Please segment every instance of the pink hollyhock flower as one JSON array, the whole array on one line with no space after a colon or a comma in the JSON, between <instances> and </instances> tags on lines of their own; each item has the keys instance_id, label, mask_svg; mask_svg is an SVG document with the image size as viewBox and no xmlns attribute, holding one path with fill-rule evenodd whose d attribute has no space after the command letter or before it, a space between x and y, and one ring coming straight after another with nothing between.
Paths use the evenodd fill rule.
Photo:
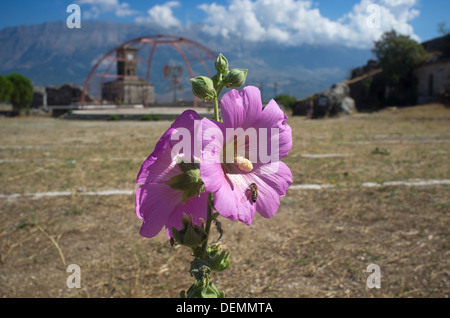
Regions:
<instances>
[{"instance_id":1,"label":"pink hollyhock flower","mask_svg":"<svg viewBox=\"0 0 450 318\"><path fill-rule=\"evenodd\" d=\"M187 183L186 175L198 168L198 164L193 163L180 164L180 159L185 159L182 154L186 153L190 155L194 155L194 126L200 122L200 116L194 111L188 110L178 117L157 143L153 152L143 163L137 177L137 184L142 184L136 191L135 202L136 215L143 220L139 235L149 238L156 236L165 225L167 235L172 238L171 227L181 230L182 226L181 220L184 214L192 216L194 225L202 225L201 218L206 220L207 195L204 191L198 195L198 184L183 188L183 184ZM191 149L183 149L182 153L178 154L173 150L181 140L173 135L188 130L191 140L186 141L191 145Z\"/></svg>"},{"instance_id":2,"label":"pink hollyhock flower","mask_svg":"<svg viewBox=\"0 0 450 318\"><path fill-rule=\"evenodd\" d=\"M292 183L292 178L290 168L280 160L287 155L292 147L292 134L291 129L287 123L287 117L274 100L270 101L263 110L259 88L247 86L240 93L236 90L232 90L225 94L221 101L221 110L223 123L202 120L202 129L211 129L223 135L210 138L208 132L203 140L203 154L200 169L200 175L204 183L206 192L214 193L214 206L218 213L224 217L234 220L238 219L248 225L252 223L256 211L264 217L269 218L273 216L279 208L280 202L279 197L285 195L288 188ZM270 160L266 159L270 152ZM227 133L234 131L234 135Z\"/></svg>"}]
</instances>

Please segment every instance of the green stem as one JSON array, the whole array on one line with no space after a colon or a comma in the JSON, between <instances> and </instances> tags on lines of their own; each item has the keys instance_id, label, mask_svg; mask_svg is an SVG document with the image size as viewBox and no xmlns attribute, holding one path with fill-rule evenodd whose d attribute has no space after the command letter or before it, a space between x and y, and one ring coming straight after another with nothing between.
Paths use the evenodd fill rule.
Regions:
<instances>
[{"instance_id":1,"label":"green stem","mask_svg":"<svg viewBox=\"0 0 450 318\"><path fill-rule=\"evenodd\" d=\"M208 244L209 235L211 226L211 224L214 218L213 213L213 195L212 193L208 193L207 204L207 217L205 231L207 235L207 237L205 241L202 246L202 251L204 255L206 255L206 251ZM215 121L220 121L219 110L219 97L220 93L224 86L222 82L221 82L217 90L216 96L215 97L213 101L214 101L214 115Z\"/></svg>"},{"instance_id":2,"label":"green stem","mask_svg":"<svg viewBox=\"0 0 450 318\"><path fill-rule=\"evenodd\" d=\"M219 121L219 111L218 98L217 95L214 99L214 111L215 121Z\"/></svg>"},{"instance_id":3,"label":"green stem","mask_svg":"<svg viewBox=\"0 0 450 318\"><path fill-rule=\"evenodd\" d=\"M207 204L207 218L206 222L205 231L207 235L207 237L205 241L202 246L202 252L206 257L206 251L208 244L209 235L212 221L213 221L215 217L213 214L213 195L212 193L208 193ZM221 121L221 119L219 113L219 97L224 85L220 76L220 83L213 101L214 103L214 115L215 121Z\"/></svg>"},{"instance_id":4,"label":"green stem","mask_svg":"<svg viewBox=\"0 0 450 318\"><path fill-rule=\"evenodd\" d=\"M214 99L214 109L215 121L219 121L221 122L219 104L219 97L222 90L224 86L223 82L221 82L217 90L216 95Z\"/></svg>"},{"instance_id":5,"label":"green stem","mask_svg":"<svg viewBox=\"0 0 450 318\"><path fill-rule=\"evenodd\" d=\"M206 251L208 244L209 235L211 226L211 224L214 218L212 213L213 211L212 207L213 199L213 194L209 193L208 192L207 205L207 219L205 229L205 231L207 235L206 239L203 243L202 248L202 252L205 257L206 255Z\"/></svg>"}]
</instances>

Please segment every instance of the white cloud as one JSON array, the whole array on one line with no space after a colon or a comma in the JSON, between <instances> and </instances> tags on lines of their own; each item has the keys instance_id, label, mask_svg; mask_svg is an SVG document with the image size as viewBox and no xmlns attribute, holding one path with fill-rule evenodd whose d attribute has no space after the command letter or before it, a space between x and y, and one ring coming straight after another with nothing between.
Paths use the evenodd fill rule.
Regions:
<instances>
[{"instance_id":1,"label":"white cloud","mask_svg":"<svg viewBox=\"0 0 450 318\"><path fill-rule=\"evenodd\" d=\"M134 20L139 23L152 23L166 28L179 27L181 26L181 22L174 16L172 9L180 6L180 3L177 1L169 1L161 5L156 5L151 8L147 11L148 16L144 17L138 17Z\"/></svg>"},{"instance_id":2,"label":"white cloud","mask_svg":"<svg viewBox=\"0 0 450 318\"><path fill-rule=\"evenodd\" d=\"M197 7L207 14L203 31L213 35L221 35L227 37L235 37L249 41L255 41L269 40L290 45L313 44L343 44L351 47L372 48L374 40L378 40L384 32L393 29L402 34L408 35L415 39L420 40L414 33L410 21L419 15L419 11L414 8L419 0L361 0L351 8L349 12L336 21L330 19L322 15L315 2L304 0L231 0L227 6L219 5L215 3L202 4Z\"/></svg>"},{"instance_id":3,"label":"white cloud","mask_svg":"<svg viewBox=\"0 0 450 318\"><path fill-rule=\"evenodd\" d=\"M85 18L97 18L101 13L112 12L118 17L123 17L137 14L138 12L134 10L130 9L129 3L124 2L120 3L119 0L78 0L77 3L81 5L90 5L90 8L86 10L82 10L83 14Z\"/></svg>"}]
</instances>

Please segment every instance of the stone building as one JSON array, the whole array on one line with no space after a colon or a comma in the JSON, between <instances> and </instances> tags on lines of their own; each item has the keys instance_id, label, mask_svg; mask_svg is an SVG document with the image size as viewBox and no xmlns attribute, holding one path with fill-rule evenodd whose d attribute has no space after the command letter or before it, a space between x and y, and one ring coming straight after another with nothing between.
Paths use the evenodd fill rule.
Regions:
<instances>
[{"instance_id":1,"label":"stone building","mask_svg":"<svg viewBox=\"0 0 450 318\"><path fill-rule=\"evenodd\" d=\"M47 97L46 88L42 86L34 86L33 89L33 98L30 105L31 108L37 108L41 107L46 108L47 106Z\"/></svg>"},{"instance_id":2,"label":"stone building","mask_svg":"<svg viewBox=\"0 0 450 318\"><path fill-rule=\"evenodd\" d=\"M137 72L137 49L130 47L122 47L116 50L117 60L117 75L118 79L114 81L104 83L102 86L102 99L113 103L129 105L136 104L146 105L155 103L154 90L154 86L146 81L138 79Z\"/></svg>"},{"instance_id":3,"label":"stone building","mask_svg":"<svg viewBox=\"0 0 450 318\"><path fill-rule=\"evenodd\" d=\"M45 108L48 106L63 106L76 105L80 103L82 92L82 88L79 87L73 84L65 84L61 86L49 86L51 87L35 86L34 89L34 94L33 99L31 103L31 108L37 108L41 107ZM87 101L92 101L92 96L88 95L85 97Z\"/></svg>"},{"instance_id":4,"label":"stone building","mask_svg":"<svg viewBox=\"0 0 450 318\"><path fill-rule=\"evenodd\" d=\"M354 113L356 109L354 100L350 95L350 89L348 84L344 82L334 84L330 87L322 92L315 94L304 99L297 101L293 108L293 115L303 116L308 115L308 109L307 104L310 100L312 103L311 118L320 118L326 116L334 116L340 114L349 115Z\"/></svg>"},{"instance_id":5,"label":"stone building","mask_svg":"<svg viewBox=\"0 0 450 318\"><path fill-rule=\"evenodd\" d=\"M432 54L432 56L429 61L416 69L414 73L418 82L417 91L419 104L433 101L449 103L450 87L450 34L425 42L422 44L428 52Z\"/></svg>"}]
</instances>

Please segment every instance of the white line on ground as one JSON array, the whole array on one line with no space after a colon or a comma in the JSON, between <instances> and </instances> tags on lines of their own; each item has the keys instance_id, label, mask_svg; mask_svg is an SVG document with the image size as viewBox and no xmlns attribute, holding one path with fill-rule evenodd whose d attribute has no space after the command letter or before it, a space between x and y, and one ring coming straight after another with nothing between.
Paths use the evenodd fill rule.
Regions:
<instances>
[{"instance_id":1,"label":"white line on ground","mask_svg":"<svg viewBox=\"0 0 450 318\"><path fill-rule=\"evenodd\" d=\"M0 198L13 199L23 197L28 197L35 199L46 197L69 196L73 194L80 195L98 196L121 195L133 195L136 190L105 190L103 191L85 191L71 192L71 191L30 193L26 193L22 194L18 193L8 194L0 194ZM425 181L416 181L412 182L396 181L377 183L367 182L360 185L363 187L377 187L400 186L422 186L445 185L450 185L450 180L429 180ZM290 190L320 190L334 188L336 185L328 184L294 184L289 187Z\"/></svg>"},{"instance_id":2,"label":"white line on ground","mask_svg":"<svg viewBox=\"0 0 450 318\"><path fill-rule=\"evenodd\" d=\"M36 158L34 159L0 159L0 163L11 163L32 162L54 162L59 161L76 162L77 160L58 159L50 158ZM82 161L104 162L110 161L137 161L142 162L146 159L140 158L117 158L111 157L113 158L83 158L79 160Z\"/></svg>"},{"instance_id":3,"label":"white line on ground","mask_svg":"<svg viewBox=\"0 0 450 318\"><path fill-rule=\"evenodd\" d=\"M450 141L450 140L446 139L424 139L422 140L387 140L367 141L355 141L341 142L344 144L355 144L359 145L376 144L397 144L406 143L404 144L413 143L415 144L420 143L428 144L435 143L449 143Z\"/></svg>"},{"instance_id":4,"label":"white line on ground","mask_svg":"<svg viewBox=\"0 0 450 318\"><path fill-rule=\"evenodd\" d=\"M344 157L353 156L353 154L345 154L332 153L328 154L301 154L300 156L304 158L325 158L340 157Z\"/></svg>"},{"instance_id":5,"label":"white line on ground","mask_svg":"<svg viewBox=\"0 0 450 318\"><path fill-rule=\"evenodd\" d=\"M427 181L419 181L411 182L395 181L380 183L363 183L362 186L365 187L371 187L392 186L419 186L440 185L450 185L450 180L431 180Z\"/></svg>"},{"instance_id":6,"label":"white line on ground","mask_svg":"<svg viewBox=\"0 0 450 318\"><path fill-rule=\"evenodd\" d=\"M334 185L326 184L297 184L295 185L291 185L289 188L289 189L294 190L300 189L305 190L319 190L323 189L332 188L334 187Z\"/></svg>"},{"instance_id":7,"label":"white line on ground","mask_svg":"<svg viewBox=\"0 0 450 318\"><path fill-rule=\"evenodd\" d=\"M0 198L14 199L20 197L30 197L34 199L38 199L44 197L69 196L73 194L82 195L98 196L121 195L131 195L135 193L135 190L107 190L103 191L79 192L63 191L32 193L26 193L22 194L18 193L12 194L0 194Z\"/></svg>"}]
</instances>

